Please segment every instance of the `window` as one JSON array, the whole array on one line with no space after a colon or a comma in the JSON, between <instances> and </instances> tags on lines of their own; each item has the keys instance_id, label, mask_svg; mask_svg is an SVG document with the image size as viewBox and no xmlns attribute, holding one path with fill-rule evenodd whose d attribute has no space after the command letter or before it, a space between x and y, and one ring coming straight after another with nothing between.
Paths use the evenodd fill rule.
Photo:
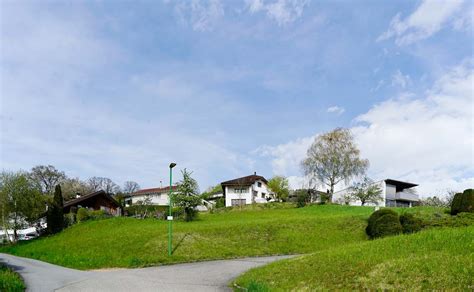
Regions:
<instances>
[{"instance_id":1,"label":"window","mask_svg":"<svg viewBox=\"0 0 474 292\"><path fill-rule=\"evenodd\" d=\"M262 187L262 183L260 182L257 183L258 187Z\"/></svg>"},{"instance_id":2,"label":"window","mask_svg":"<svg viewBox=\"0 0 474 292\"><path fill-rule=\"evenodd\" d=\"M232 199L231 202L231 206L241 206L246 204L246 199Z\"/></svg>"},{"instance_id":3,"label":"window","mask_svg":"<svg viewBox=\"0 0 474 292\"><path fill-rule=\"evenodd\" d=\"M263 193L261 195L262 198L265 198L265 195L267 194Z\"/></svg>"},{"instance_id":4,"label":"window","mask_svg":"<svg viewBox=\"0 0 474 292\"><path fill-rule=\"evenodd\" d=\"M248 188L235 188L234 191L234 193L248 193Z\"/></svg>"}]
</instances>

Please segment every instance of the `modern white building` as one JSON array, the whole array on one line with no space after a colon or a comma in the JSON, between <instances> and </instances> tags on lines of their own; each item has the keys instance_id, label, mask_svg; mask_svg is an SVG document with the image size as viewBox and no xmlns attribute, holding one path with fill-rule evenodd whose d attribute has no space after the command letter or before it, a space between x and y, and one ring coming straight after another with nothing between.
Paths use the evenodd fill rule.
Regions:
<instances>
[{"instance_id":1,"label":"modern white building","mask_svg":"<svg viewBox=\"0 0 474 292\"><path fill-rule=\"evenodd\" d=\"M169 206L169 196L170 186L166 187L156 188L143 189L135 192L130 195L125 201L126 205L134 205L140 202L145 202L145 200L149 200L148 204L152 205L165 206ZM173 186L173 191L175 191L176 186Z\"/></svg>"},{"instance_id":2,"label":"modern white building","mask_svg":"<svg viewBox=\"0 0 474 292\"><path fill-rule=\"evenodd\" d=\"M226 207L233 206L237 206L255 203L266 203L270 201L274 201L273 193L272 193L267 184L268 182L265 178L254 173L255 174L223 182L221 184L223 190L223 194L225 198L225 203Z\"/></svg>"},{"instance_id":3,"label":"modern white building","mask_svg":"<svg viewBox=\"0 0 474 292\"><path fill-rule=\"evenodd\" d=\"M406 182L390 179L386 179L373 183L378 185L382 191L381 196L382 200L376 204L372 203L365 203L369 206L392 207L411 207L420 200L419 197L414 188L419 185L412 183ZM349 195L351 190L349 187L334 193L332 198L333 202L338 202L343 203L345 200L345 196ZM349 204L359 206L361 205L361 201L350 201Z\"/></svg>"}]
</instances>

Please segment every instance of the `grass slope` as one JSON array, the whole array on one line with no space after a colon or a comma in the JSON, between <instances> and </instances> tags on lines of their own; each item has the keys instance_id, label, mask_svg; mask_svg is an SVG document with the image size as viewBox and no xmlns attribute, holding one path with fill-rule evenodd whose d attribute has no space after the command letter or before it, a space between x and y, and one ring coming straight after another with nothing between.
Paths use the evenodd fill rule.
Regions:
<instances>
[{"instance_id":1,"label":"grass slope","mask_svg":"<svg viewBox=\"0 0 474 292\"><path fill-rule=\"evenodd\" d=\"M474 225L469 227L447 228L426 230L416 234L396 236L370 241L356 243L288 260L277 262L261 268L254 269L239 277L235 282L239 285L247 288L251 291L259 291L292 290L296 291L315 290L403 290L407 291L418 290L474 290Z\"/></svg>"},{"instance_id":2,"label":"grass slope","mask_svg":"<svg viewBox=\"0 0 474 292\"><path fill-rule=\"evenodd\" d=\"M172 257L167 256L167 222L156 220L141 220L130 218L118 218L80 223L64 231L57 235L0 249L0 251L41 260L68 267L80 269L92 269L112 267L134 267L181 262L265 255L308 253L367 240L364 231L366 220L374 208L364 207L334 206L310 206L298 209L289 204L282 205L266 204L242 210L233 210L217 214L200 214L200 220L193 222L174 222L174 252Z\"/></svg>"},{"instance_id":3,"label":"grass slope","mask_svg":"<svg viewBox=\"0 0 474 292\"><path fill-rule=\"evenodd\" d=\"M18 274L5 266L0 264L0 291L5 292L16 292L25 291L25 287L26 288L22 279Z\"/></svg>"}]
</instances>

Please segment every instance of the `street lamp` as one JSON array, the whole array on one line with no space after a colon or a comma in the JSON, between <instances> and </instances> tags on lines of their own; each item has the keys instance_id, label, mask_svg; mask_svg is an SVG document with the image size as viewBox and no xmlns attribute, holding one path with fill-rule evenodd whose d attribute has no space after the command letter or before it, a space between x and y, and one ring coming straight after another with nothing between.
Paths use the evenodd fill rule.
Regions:
<instances>
[{"instance_id":1,"label":"street lamp","mask_svg":"<svg viewBox=\"0 0 474 292\"><path fill-rule=\"evenodd\" d=\"M170 163L169 167L170 171L170 180L169 199L169 215L167 219L168 219L169 225L168 223L169 228L168 245L168 255L171 256L172 252L172 222L173 218L172 213L172 170L176 165L176 163Z\"/></svg>"}]
</instances>

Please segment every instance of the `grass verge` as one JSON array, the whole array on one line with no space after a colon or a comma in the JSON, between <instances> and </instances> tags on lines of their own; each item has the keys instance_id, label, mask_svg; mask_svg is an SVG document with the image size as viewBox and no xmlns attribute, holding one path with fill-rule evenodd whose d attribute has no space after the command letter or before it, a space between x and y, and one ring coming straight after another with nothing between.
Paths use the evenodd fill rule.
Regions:
<instances>
[{"instance_id":1,"label":"grass verge","mask_svg":"<svg viewBox=\"0 0 474 292\"><path fill-rule=\"evenodd\" d=\"M138 267L172 263L266 255L308 253L338 246L367 240L364 230L367 218L374 209L369 207L332 206L310 206L303 208L296 208L292 205L269 205L264 208L251 206L242 210L236 209L223 211L216 214L200 214L199 220L192 222L173 222L173 244L174 252L170 258L167 254L167 246L168 226L167 222L153 219L116 218L80 223L69 228L57 235L19 244L14 246L0 248L0 252L5 252L16 255L33 258L68 267L80 269L93 269L115 267Z\"/></svg>"},{"instance_id":2,"label":"grass verge","mask_svg":"<svg viewBox=\"0 0 474 292\"><path fill-rule=\"evenodd\" d=\"M474 226L466 227L431 229L414 234L395 236L376 240L356 243L318 252L313 254L274 263L264 267L254 269L240 276L235 282L239 286L244 287L251 291L278 291L289 290L298 291L321 290L404 290L408 291L419 290L474 290Z\"/></svg>"},{"instance_id":3,"label":"grass verge","mask_svg":"<svg viewBox=\"0 0 474 292\"><path fill-rule=\"evenodd\" d=\"M0 265L0 291L5 292L20 292L25 291L26 288L24 283L22 279L17 273L13 271L9 268L1 264Z\"/></svg>"}]
</instances>

